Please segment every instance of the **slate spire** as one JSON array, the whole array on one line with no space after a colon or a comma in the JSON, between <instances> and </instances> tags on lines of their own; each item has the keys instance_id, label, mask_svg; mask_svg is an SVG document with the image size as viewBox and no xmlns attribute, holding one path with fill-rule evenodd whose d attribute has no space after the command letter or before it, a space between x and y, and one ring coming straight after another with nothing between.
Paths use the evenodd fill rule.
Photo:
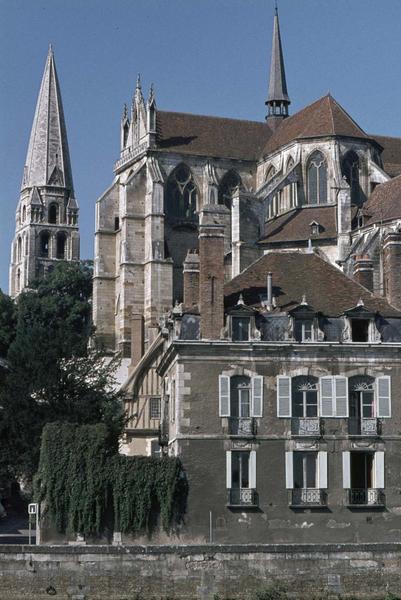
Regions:
<instances>
[{"instance_id":1,"label":"slate spire","mask_svg":"<svg viewBox=\"0 0 401 600\"><path fill-rule=\"evenodd\" d=\"M50 185L66 188L70 196L74 197L74 192L65 122L61 96L52 46L50 44L36 107L24 170L22 189Z\"/></svg>"},{"instance_id":2,"label":"slate spire","mask_svg":"<svg viewBox=\"0 0 401 600\"><path fill-rule=\"evenodd\" d=\"M274 19L272 47L269 84L267 101L265 103L268 108L267 120L270 125L275 125L288 115L288 108L290 101L287 90L285 71L279 24L278 10L276 4Z\"/></svg>"}]
</instances>

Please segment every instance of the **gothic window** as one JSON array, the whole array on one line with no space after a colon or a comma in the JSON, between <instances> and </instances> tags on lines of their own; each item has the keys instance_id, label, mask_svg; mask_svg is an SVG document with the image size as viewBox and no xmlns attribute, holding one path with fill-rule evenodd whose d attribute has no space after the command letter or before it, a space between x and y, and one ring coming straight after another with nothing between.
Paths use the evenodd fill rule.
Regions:
<instances>
[{"instance_id":1,"label":"gothic window","mask_svg":"<svg viewBox=\"0 0 401 600\"><path fill-rule=\"evenodd\" d=\"M50 237L48 232L42 232L40 236L40 253L42 257L48 257L49 255L49 249Z\"/></svg>"},{"instance_id":2,"label":"gothic window","mask_svg":"<svg viewBox=\"0 0 401 600\"><path fill-rule=\"evenodd\" d=\"M17 287L16 291L19 292L21 287L21 276L20 269L18 269L17 272L17 276L16 289Z\"/></svg>"},{"instance_id":3,"label":"gothic window","mask_svg":"<svg viewBox=\"0 0 401 600\"><path fill-rule=\"evenodd\" d=\"M309 159L307 167L308 197L308 204L327 204L327 163L322 153L316 150Z\"/></svg>"},{"instance_id":4,"label":"gothic window","mask_svg":"<svg viewBox=\"0 0 401 600\"><path fill-rule=\"evenodd\" d=\"M56 242L57 249L56 247L57 255L57 259L64 259L65 257L66 236L64 233L59 233L57 236L57 244Z\"/></svg>"},{"instance_id":5,"label":"gothic window","mask_svg":"<svg viewBox=\"0 0 401 600\"><path fill-rule=\"evenodd\" d=\"M297 189L296 190L297 182L293 182L289 184L284 188L286 198L285 203L287 209L293 209L296 205ZM291 156L287 163L286 173L290 172L294 166L294 161Z\"/></svg>"},{"instance_id":6,"label":"gothic window","mask_svg":"<svg viewBox=\"0 0 401 600\"><path fill-rule=\"evenodd\" d=\"M274 176L276 172L276 170L274 166L272 165L266 170L265 181L267 182L271 180Z\"/></svg>"},{"instance_id":7,"label":"gothic window","mask_svg":"<svg viewBox=\"0 0 401 600\"><path fill-rule=\"evenodd\" d=\"M22 211L22 222L25 222L26 218L26 207L24 204Z\"/></svg>"},{"instance_id":8,"label":"gothic window","mask_svg":"<svg viewBox=\"0 0 401 600\"><path fill-rule=\"evenodd\" d=\"M56 224L58 221L58 208L57 204L51 204L49 207L49 215L48 219L49 223Z\"/></svg>"},{"instance_id":9,"label":"gothic window","mask_svg":"<svg viewBox=\"0 0 401 600\"><path fill-rule=\"evenodd\" d=\"M197 209L197 189L195 185L191 171L185 164L181 164L171 174L168 179L166 187L166 210L167 218L171 221L180 221L196 223L197 219L196 211Z\"/></svg>"},{"instance_id":10,"label":"gothic window","mask_svg":"<svg viewBox=\"0 0 401 600\"><path fill-rule=\"evenodd\" d=\"M345 156L342 163L342 172L346 179L351 189L351 202L356 205L360 199L359 168L360 170L359 160L358 155L353 151L349 151Z\"/></svg>"},{"instance_id":11,"label":"gothic window","mask_svg":"<svg viewBox=\"0 0 401 600\"><path fill-rule=\"evenodd\" d=\"M227 208L231 208L233 194L237 187L241 186L241 178L236 172L231 170L226 173L223 177L220 183L218 193L218 204L224 204Z\"/></svg>"},{"instance_id":12,"label":"gothic window","mask_svg":"<svg viewBox=\"0 0 401 600\"><path fill-rule=\"evenodd\" d=\"M25 255L28 255L29 249L29 240L28 236L26 236L25 241Z\"/></svg>"}]
</instances>

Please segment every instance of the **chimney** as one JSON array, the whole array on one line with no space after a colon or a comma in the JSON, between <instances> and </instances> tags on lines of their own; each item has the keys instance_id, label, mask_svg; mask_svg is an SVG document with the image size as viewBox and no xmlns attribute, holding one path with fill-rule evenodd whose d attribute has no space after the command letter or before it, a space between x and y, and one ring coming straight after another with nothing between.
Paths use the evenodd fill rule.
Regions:
<instances>
[{"instance_id":1,"label":"chimney","mask_svg":"<svg viewBox=\"0 0 401 600\"><path fill-rule=\"evenodd\" d=\"M224 324L224 278L225 274L224 265L224 226L221 219L226 213L226 208L218 205L205 205L200 212L199 245L200 277L199 295L201 319L201 339L220 339L220 334Z\"/></svg>"},{"instance_id":2,"label":"chimney","mask_svg":"<svg viewBox=\"0 0 401 600\"><path fill-rule=\"evenodd\" d=\"M143 316L140 314L133 313L131 319L131 360L130 369L134 369L141 359L144 353L144 329Z\"/></svg>"},{"instance_id":3,"label":"chimney","mask_svg":"<svg viewBox=\"0 0 401 600\"><path fill-rule=\"evenodd\" d=\"M272 298L272 273L268 271L267 278L267 299L266 306L267 310L271 311L273 306L272 303L273 303Z\"/></svg>"},{"instance_id":4,"label":"chimney","mask_svg":"<svg viewBox=\"0 0 401 600\"><path fill-rule=\"evenodd\" d=\"M370 291L373 292L373 263L368 255L356 255L353 270L353 276L354 280L363 286Z\"/></svg>"},{"instance_id":5,"label":"chimney","mask_svg":"<svg viewBox=\"0 0 401 600\"><path fill-rule=\"evenodd\" d=\"M199 304L199 297L199 256L196 250L189 250L183 264L183 302L184 308L188 308L190 309Z\"/></svg>"},{"instance_id":6,"label":"chimney","mask_svg":"<svg viewBox=\"0 0 401 600\"><path fill-rule=\"evenodd\" d=\"M384 236L383 251L384 290L388 302L401 311L401 231L393 231L388 233Z\"/></svg>"}]
</instances>

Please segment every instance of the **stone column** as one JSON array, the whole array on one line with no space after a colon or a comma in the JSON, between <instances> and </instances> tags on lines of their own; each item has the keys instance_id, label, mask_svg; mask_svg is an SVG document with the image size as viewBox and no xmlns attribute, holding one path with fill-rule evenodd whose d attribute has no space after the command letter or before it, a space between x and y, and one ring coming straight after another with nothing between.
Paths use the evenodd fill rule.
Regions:
<instances>
[{"instance_id":1,"label":"stone column","mask_svg":"<svg viewBox=\"0 0 401 600\"><path fill-rule=\"evenodd\" d=\"M200 267L199 262L199 256L196 250L189 250L183 264L183 303L185 308L190 309L199 304L199 278L200 274L199 271Z\"/></svg>"}]
</instances>

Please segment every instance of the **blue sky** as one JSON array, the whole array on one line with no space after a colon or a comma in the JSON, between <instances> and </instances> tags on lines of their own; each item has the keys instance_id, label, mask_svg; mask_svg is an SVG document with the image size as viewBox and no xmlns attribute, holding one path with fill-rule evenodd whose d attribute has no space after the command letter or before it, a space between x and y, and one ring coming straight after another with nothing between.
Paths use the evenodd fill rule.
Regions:
<instances>
[{"instance_id":1,"label":"blue sky","mask_svg":"<svg viewBox=\"0 0 401 600\"><path fill-rule=\"evenodd\" d=\"M0 0L0 171L1 193L0 244L0 288L7 292L10 246L15 224L15 211L35 106L49 43L53 43L65 111L76 194L80 204L81 251L82 258L93 257L94 208L96 199L113 180L112 166L119 154L119 124L123 103L129 103L135 86L136 76L140 71L146 94L151 81L155 84L157 105L162 109L258 120L264 119L274 0ZM366 132L401 136L401 0L279 0L280 21L292 113L330 91Z\"/></svg>"}]
</instances>

